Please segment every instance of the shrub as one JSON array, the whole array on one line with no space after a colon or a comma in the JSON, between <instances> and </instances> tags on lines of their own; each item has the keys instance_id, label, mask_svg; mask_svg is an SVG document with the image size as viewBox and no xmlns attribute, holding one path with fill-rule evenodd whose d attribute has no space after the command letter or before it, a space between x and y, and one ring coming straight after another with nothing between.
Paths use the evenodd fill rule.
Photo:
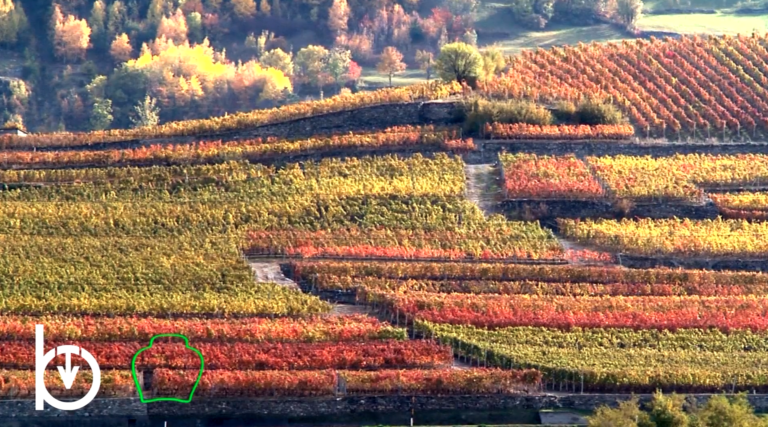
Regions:
<instances>
[{"instance_id":1,"label":"shrub","mask_svg":"<svg viewBox=\"0 0 768 427\"><path fill-rule=\"evenodd\" d=\"M574 117L579 124L595 125L604 124L619 124L623 123L624 119L620 110L612 104L593 99L586 99L581 101L576 109Z\"/></svg>"},{"instance_id":2,"label":"shrub","mask_svg":"<svg viewBox=\"0 0 768 427\"><path fill-rule=\"evenodd\" d=\"M553 113L554 116L558 121L566 123L571 123L575 121L576 106L573 102L567 101L558 101L555 106Z\"/></svg>"},{"instance_id":3,"label":"shrub","mask_svg":"<svg viewBox=\"0 0 768 427\"><path fill-rule=\"evenodd\" d=\"M547 125L552 123L554 119L552 113L542 106L526 100L518 100L492 101L479 98L477 98L464 104L463 108L465 120L465 130L472 132L478 132L487 123L521 123L543 125Z\"/></svg>"}]
</instances>

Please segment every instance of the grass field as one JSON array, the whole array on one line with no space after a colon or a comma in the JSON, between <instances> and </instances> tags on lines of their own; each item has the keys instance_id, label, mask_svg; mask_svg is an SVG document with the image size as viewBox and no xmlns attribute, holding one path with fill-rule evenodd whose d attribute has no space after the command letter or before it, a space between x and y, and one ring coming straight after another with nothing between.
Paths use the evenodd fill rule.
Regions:
<instances>
[{"instance_id":1,"label":"grass field","mask_svg":"<svg viewBox=\"0 0 768 427\"><path fill-rule=\"evenodd\" d=\"M762 34L768 30L768 16L754 15L748 15L744 16L724 13L716 14L659 15L651 15L643 16L638 22L638 28L644 31L655 31L674 32L682 34L751 34L754 30Z\"/></svg>"},{"instance_id":2,"label":"grass field","mask_svg":"<svg viewBox=\"0 0 768 427\"><path fill-rule=\"evenodd\" d=\"M404 86L419 83L426 81L426 73L418 69L407 69L406 71L400 74L393 76L392 81L392 86ZM385 87L389 86L389 80L388 76L380 73L373 67L365 67L362 72L361 79L368 85L374 87Z\"/></svg>"}]
</instances>

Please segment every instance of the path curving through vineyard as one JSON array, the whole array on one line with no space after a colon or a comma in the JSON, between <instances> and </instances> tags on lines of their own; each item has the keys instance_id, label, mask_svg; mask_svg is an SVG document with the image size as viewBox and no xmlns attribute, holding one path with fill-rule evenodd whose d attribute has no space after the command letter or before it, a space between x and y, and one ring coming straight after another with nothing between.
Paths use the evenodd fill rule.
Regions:
<instances>
[{"instance_id":1,"label":"path curving through vineyard","mask_svg":"<svg viewBox=\"0 0 768 427\"><path fill-rule=\"evenodd\" d=\"M465 164L466 188L465 193L466 199L477 204L483 213L488 216L499 212L499 195L501 194L500 177L494 165L489 162L484 164Z\"/></svg>"},{"instance_id":2,"label":"path curving through vineyard","mask_svg":"<svg viewBox=\"0 0 768 427\"><path fill-rule=\"evenodd\" d=\"M296 282L288 278L283 274L278 261L260 261L256 262L250 261L249 265L254 274L254 278L257 283L276 283L276 284L298 290L300 289Z\"/></svg>"}]
</instances>

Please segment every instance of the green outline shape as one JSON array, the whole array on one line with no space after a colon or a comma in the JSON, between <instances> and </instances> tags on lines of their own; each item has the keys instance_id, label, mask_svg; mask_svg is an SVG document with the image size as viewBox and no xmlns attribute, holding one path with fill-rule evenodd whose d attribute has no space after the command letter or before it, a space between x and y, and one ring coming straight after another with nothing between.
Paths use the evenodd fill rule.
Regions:
<instances>
[{"instance_id":1,"label":"green outline shape","mask_svg":"<svg viewBox=\"0 0 768 427\"><path fill-rule=\"evenodd\" d=\"M143 403L151 403L165 401L169 401L181 403L190 403L201 379L204 369L204 359L202 353L197 349L189 345L189 340L185 335L170 333L159 334L152 337L148 346L140 349L132 358L131 367L132 375L137 388L140 400ZM136 360L139 354L146 350L152 348L155 340L162 337L171 337L182 338L185 343L185 347L195 352L200 359L201 363L200 370L197 376L197 378L189 395L188 399L161 397L149 399L145 399L141 386L140 386L136 369Z\"/></svg>"}]
</instances>

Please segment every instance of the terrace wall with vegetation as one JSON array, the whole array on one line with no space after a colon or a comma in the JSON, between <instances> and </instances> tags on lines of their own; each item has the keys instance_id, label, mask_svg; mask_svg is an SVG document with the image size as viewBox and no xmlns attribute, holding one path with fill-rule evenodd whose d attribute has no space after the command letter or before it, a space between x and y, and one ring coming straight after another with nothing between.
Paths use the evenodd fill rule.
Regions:
<instances>
[{"instance_id":1,"label":"terrace wall with vegetation","mask_svg":"<svg viewBox=\"0 0 768 427\"><path fill-rule=\"evenodd\" d=\"M563 408L590 411L604 405L615 406L620 402L631 398L629 394L568 394L564 395L486 395L464 396L361 396L338 398L287 398L265 399L195 399L189 404L182 405L165 402L141 404L138 399L97 399L82 410L67 412L48 408L44 412L35 411L33 400L0 401L0 416L21 419L28 418L102 416L208 416L225 415L229 416L248 415L305 417L328 416L363 412L382 413L409 413L413 407L417 417L420 412L440 410L459 411L513 410L528 409L535 410ZM748 395L748 399L757 412L768 412L768 395L764 394ZM695 399L702 406L712 395L708 394L686 395L689 400ZM636 395L640 402L650 401L652 395Z\"/></svg>"},{"instance_id":2,"label":"terrace wall with vegetation","mask_svg":"<svg viewBox=\"0 0 768 427\"><path fill-rule=\"evenodd\" d=\"M106 148L114 149L127 148L157 144L179 144L215 138L227 141L242 139L274 137L280 139L289 138L293 139L308 138L324 134L342 134L357 131L374 130L397 126L408 125L431 124L439 125L453 123L459 116L460 100L447 100L378 105L296 119L257 127L246 131L239 131L183 137L174 137L158 139L140 139L85 145L71 148L93 149ZM52 150L58 149L52 146Z\"/></svg>"}]
</instances>

